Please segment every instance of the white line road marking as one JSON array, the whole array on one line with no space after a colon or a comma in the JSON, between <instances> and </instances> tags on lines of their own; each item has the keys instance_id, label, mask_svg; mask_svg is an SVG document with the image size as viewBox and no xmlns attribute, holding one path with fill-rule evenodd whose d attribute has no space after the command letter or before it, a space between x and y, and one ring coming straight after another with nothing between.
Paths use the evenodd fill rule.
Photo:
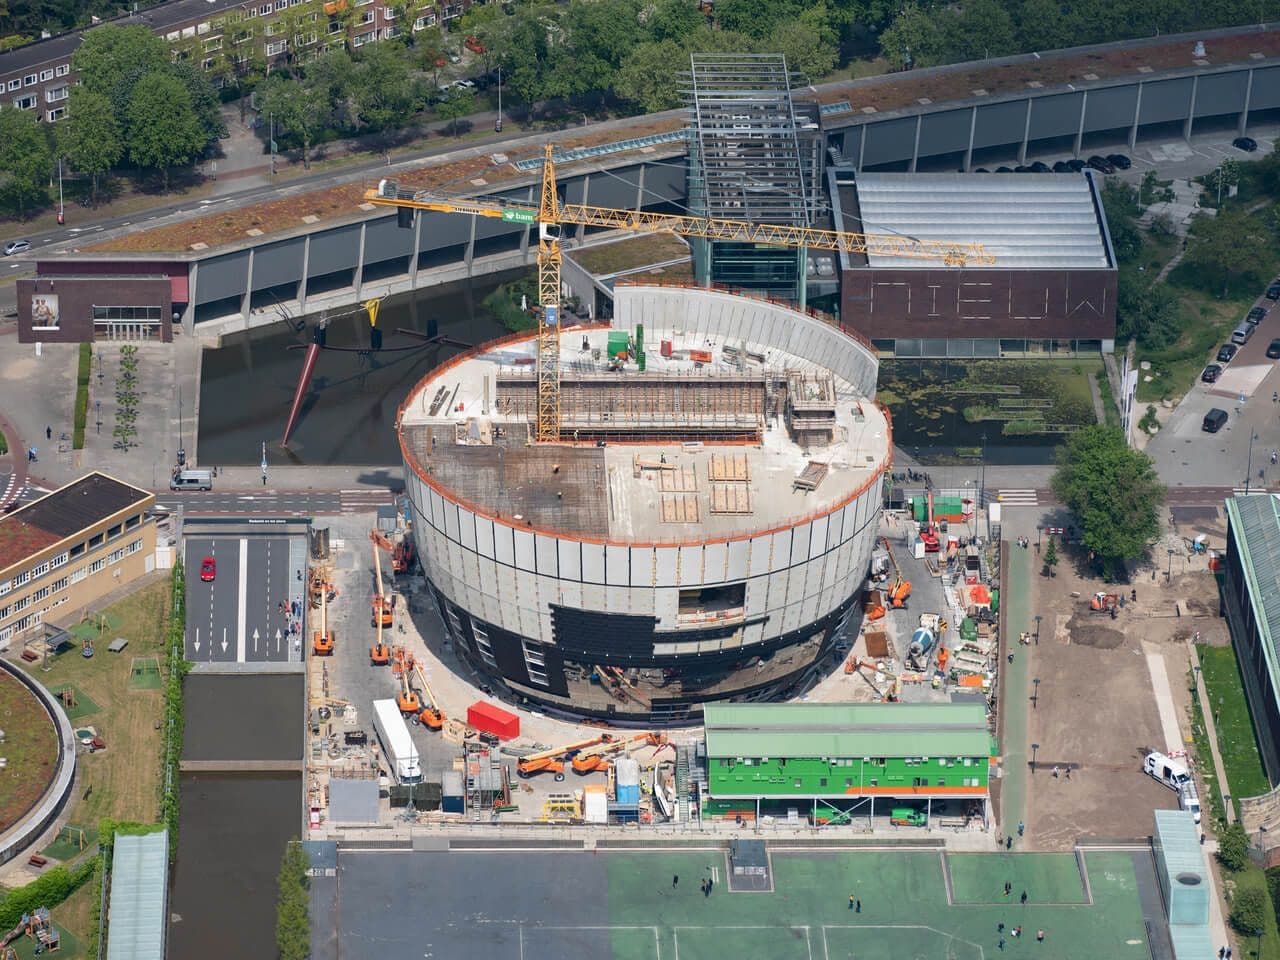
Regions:
<instances>
[{"instance_id":1,"label":"white line road marking","mask_svg":"<svg viewBox=\"0 0 1280 960\"><path fill-rule=\"evenodd\" d=\"M247 606L247 580L248 542L247 538L240 538L240 556L238 594L238 615L237 662L245 662Z\"/></svg>"},{"instance_id":2,"label":"white line road marking","mask_svg":"<svg viewBox=\"0 0 1280 960\"><path fill-rule=\"evenodd\" d=\"M195 630L194 647L195 651L198 653L200 648L199 629L198 626Z\"/></svg>"},{"instance_id":3,"label":"white line road marking","mask_svg":"<svg viewBox=\"0 0 1280 960\"><path fill-rule=\"evenodd\" d=\"M227 649L228 645L226 634L227 630L224 625L221 647L224 655Z\"/></svg>"}]
</instances>

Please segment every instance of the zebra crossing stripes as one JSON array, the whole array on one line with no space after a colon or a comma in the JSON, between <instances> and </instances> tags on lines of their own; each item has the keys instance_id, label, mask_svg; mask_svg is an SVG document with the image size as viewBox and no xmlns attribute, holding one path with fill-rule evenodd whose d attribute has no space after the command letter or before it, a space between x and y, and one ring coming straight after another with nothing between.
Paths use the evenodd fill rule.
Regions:
<instances>
[{"instance_id":1,"label":"zebra crossing stripes","mask_svg":"<svg viewBox=\"0 0 1280 960\"><path fill-rule=\"evenodd\" d=\"M1033 488L1012 488L1010 489L999 489L996 494L995 501L1007 506L1039 506L1037 490Z\"/></svg>"}]
</instances>

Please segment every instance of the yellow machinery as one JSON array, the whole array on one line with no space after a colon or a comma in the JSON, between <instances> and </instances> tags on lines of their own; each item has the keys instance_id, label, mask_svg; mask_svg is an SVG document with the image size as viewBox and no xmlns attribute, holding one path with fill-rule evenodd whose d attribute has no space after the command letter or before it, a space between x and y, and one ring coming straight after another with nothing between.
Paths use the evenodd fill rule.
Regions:
<instances>
[{"instance_id":1,"label":"yellow machinery","mask_svg":"<svg viewBox=\"0 0 1280 960\"><path fill-rule=\"evenodd\" d=\"M633 746L647 745L657 747L665 746L667 742L665 735L650 732L640 734L603 744L580 751L572 758L571 765L576 774L583 775L607 770L611 766L616 755Z\"/></svg>"},{"instance_id":2,"label":"yellow machinery","mask_svg":"<svg viewBox=\"0 0 1280 960\"><path fill-rule=\"evenodd\" d=\"M433 731L441 730L447 717L440 708L422 669L421 664L415 662L414 669L425 703L419 715L419 721Z\"/></svg>"},{"instance_id":3,"label":"yellow machinery","mask_svg":"<svg viewBox=\"0 0 1280 960\"><path fill-rule=\"evenodd\" d=\"M397 697L397 705L402 714L409 715L416 715L422 711L421 699L410 683L410 676L415 668L414 656L403 647L396 646L393 656L392 669L399 681L401 689Z\"/></svg>"},{"instance_id":4,"label":"yellow machinery","mask_svg":"<svg viewBox=\"0 0 1280 960\"><path fill-rule=\"evenodd\" d=\"M570 744L555 747L519 758L517 762L517 774L524 779L539 772L553 772L559 781L563 779L564 761L578 752L602 743L611 742L613 738L608 734L601 734L596 737Z\"/></svg>"},{"instance_id":5,"label":"yellow machinery","mask_svg":"<svg viewBox=\"0 0 1280 960\"><path fill-rule=\"evenodd\" d=\"M663 233L721 241L760 243L787 247L831 250L857 254L876 254L936 261L948 266L991 265L996 261L980 244L921 240L902 235L858 234L787 225L751 223L717 218L626 210L559 202L557 194L552 145L545 147L539 206L487 200L463 200L425 192L401 192L394 181L384 180L364 194L367 202L377 205L473 215L538 226L539 316L537 339L537 383L538 387L536 439L540 444L560 440L559 330L560 326L560 229L566 224L649 233Z\"/></svg>"},{"instance_id":6,"label":"yellow machinery","mask_svg":"<svg viewBox=\"0 0 1280 960\"><path fill-rule=\"evenodd\" d=\"M322 590L320 595L321 626L319 631L313 635L313 651L315 655L332 655L335 648L334 632L328 629L327 618L327 590Z\"/></svg>"},{"instance_id":7,"label":"yellow machinery","mask_svg":"<svg viewBox=\"0 0 1280 960\"><path fill-rule=\"evenodd\" d=\"M547 799L543 802L540 821L550 823L578 823L582 821L581 805L576 796L568 793L553 793L548 795Z\"/></svg>"}]
</instances>

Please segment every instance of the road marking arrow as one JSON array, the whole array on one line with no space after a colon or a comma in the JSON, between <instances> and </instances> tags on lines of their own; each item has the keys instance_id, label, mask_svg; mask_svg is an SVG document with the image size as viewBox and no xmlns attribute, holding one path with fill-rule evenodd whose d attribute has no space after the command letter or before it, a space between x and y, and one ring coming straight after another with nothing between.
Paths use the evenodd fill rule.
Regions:
<instances>
[{"instance_id":1,"label":"road marking arrow","mask_svg":"<svg viewBox=\"0 0 1280 960\"><path fill-rule=\"evenodd\" d=\"M193 646L195 651L198 653L200 649L199 628L196 628L195 633L195 637Z\"/></svg>"},{"instance_id":2,"label":"road marking arrow","mask_svg":"<svg viewBox=\"0 0 1280 960\"><path fill-rule=\"evenodd\" d=\"M254 652L256 653L258 649L258 643L260 636L259 630L255 627L252 637L254 644Z\"/></svg>"},{"instance_id":3,"label":"road marking arrow","mask_svg":"<svg viewBox=\"0 0 1280 960\"><path fill-rule=\"evenodd\" d=\"M221 646L224 655L227 649L228 643L226 637L226 629L224 626L223 632L223 636Z\"/></svg>"},{"instance_id":4,"label":"road marking arrow","mask_svg":"<svg viewBox=\"0 0 1280 960\"><path fill-rule=\"evenodd\" d=\"M279 653L280 651L282 636L282 631L278 628L276 629L275 636L277 652Z\"/></svg>"}]
</instances>

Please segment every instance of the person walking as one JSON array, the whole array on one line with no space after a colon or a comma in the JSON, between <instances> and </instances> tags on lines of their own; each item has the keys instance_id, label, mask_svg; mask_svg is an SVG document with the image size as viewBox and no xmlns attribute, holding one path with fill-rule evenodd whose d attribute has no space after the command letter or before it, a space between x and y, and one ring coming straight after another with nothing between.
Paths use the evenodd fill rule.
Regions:
<instances>
[{"instance_id":1,"label":"person walking","mask_svg":"<svg viewBox=\"0 0 1280 960\"><path fill-rule=\"evenodd\" d=\"M855 901L855 913L860 915L862 906L861 903L860 898Z\"/></svg>"},{"instance_id":2,"label":"person walking","mask_svg":"<svg viewBox=\"0 0 1280 960\"><path fill-rule=\"evenodd\" d=\"M1011 893L1011 882L1006 881L1004 885L1004 895L1008 897Z\"/></svg>"},{"instance_id":3,"label":"person walking","mask_svg":"<svg viewBox=\"0 0 1280 960\"><path fill-rule=\"evenodd\" d=\"M673 876L672 887L674 889L677 887L679 879L678 874Z\"/></svg>"},{"instance_id":4,"label":"person walking","mask_svg":"<svg viewBox=\"0 0 1280 960\"><path fill-rule=\"evenodd\" d=\"M1064 771L1065 779L1069 781L1071 778L1071 766L1066 766Z\"/></svg>"},{"instance_id":5,"label":"person walking","mask_svg":"<svg viewBox=\"0 0 1280 960\"><path fill-rule=\"evenodd\" d=\"M1024 890L1021 894L1020 901L1021 905L1025 906L1028 899L1028 893Z\"/></svg>"},{"instance_id":6,"label":"person walking","mask_svg":"<svg viewBox=\"0 0 1280 960\"><path fill-rule=\"evenodd\" d=\"M1012 836L1010 835L1006 837L1005 847L1007 851L1011 850L1012 842Z\"/></svg>"},{"instance_id":7,"label":"person walking","mask_svg":"<svg viewBox=\"0 0 1280 960\"><path fill-rule=\"evenodd\" d=\"M46 425L46 439L51 441L52 437L52 430L51 426Z\"/></svg>"},{"instance_id":8,"label":"person walking","mask_svg":"<svg viewBox=\"0 0 1280 960\"><path fill-rule=\"evenodd\" d=\"M1045 936L1043 929L1038 929L1036 938L1038 943L1043 943Z\"/></svg>"},{"instance_id":9,"label":"person walking","mask_svg":"<svg viewBox=\"0 0 1280 960\"><path fill-rule=\"evenodd\" d=\"M849 909L854 911L855 907L856 899L855 895L851 894L848 899Z\"/></svg>"},{"instance_id":10,"label":"person walking","mask_svg":"<svg viewBox=\"0 0 1280 960\"><path fill-rule=\"evenodd\" d=\"M1001 936L998 941L998 949L1002 951L1005 949L1005 939Z\"/></svg>"},{"instance_id":11,"label":"person walking","mask_svg":"<svg viewBox=\"0 0 1280 960\"><path fill-rule=\"evenodd\" d=\"M1019 837L1024 837L1025 825L1023 821L1019 821L1017 830Z\"/></svg>"},{"instance_id":12,"label":"person walking","mask_svg":"<svg viewBox=\"0 0 1280 960\"><path fill-rule=\"evenodd\" d=\"M1052 769L1052 777L1056 779L1059 777L1060 771L1060 767L1055 764Z\"/></svg>"}]
</instances>

